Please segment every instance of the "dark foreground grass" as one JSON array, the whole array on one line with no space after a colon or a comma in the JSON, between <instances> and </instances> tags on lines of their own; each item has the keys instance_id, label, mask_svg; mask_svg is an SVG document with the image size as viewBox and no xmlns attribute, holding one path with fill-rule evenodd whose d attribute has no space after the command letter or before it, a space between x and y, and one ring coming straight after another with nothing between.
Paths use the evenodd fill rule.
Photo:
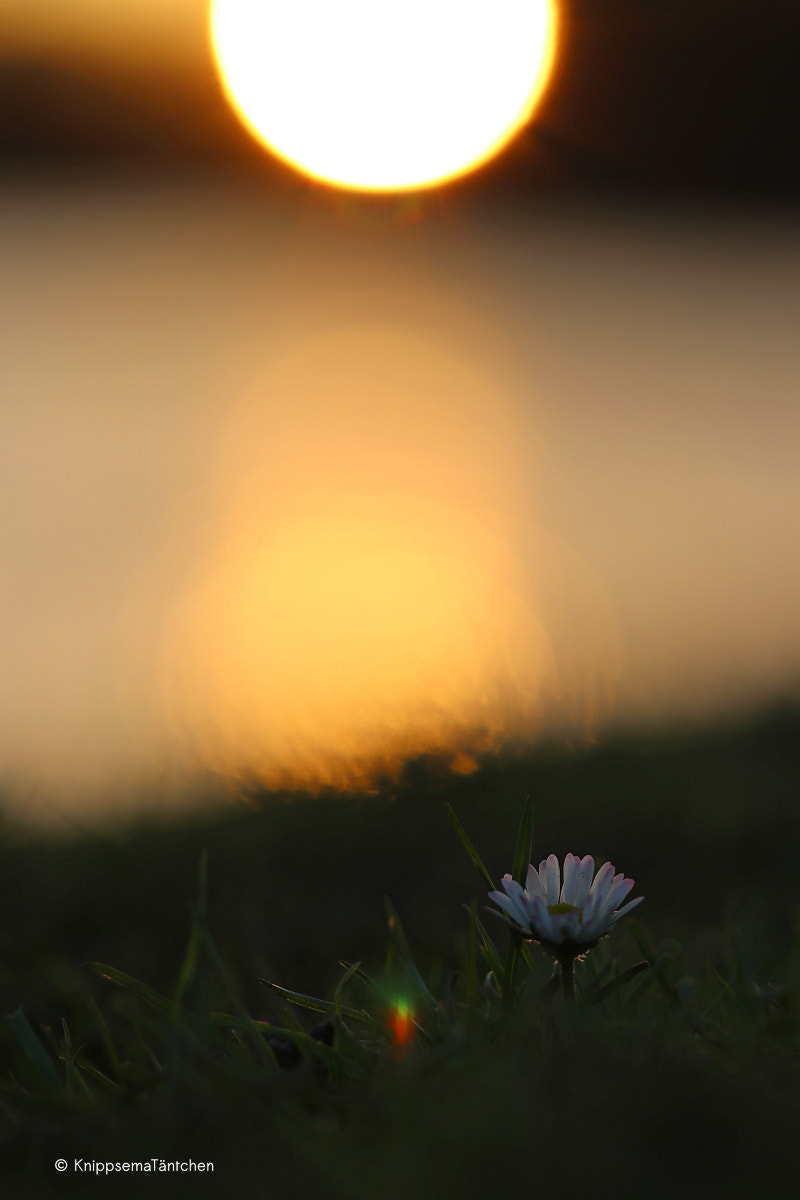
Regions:
<instances>
[{"instance_id":1,"label":"dark foreground grass","mask_svg":"<svg viewBox=\"0 0 800 1200\"><path fill-rule=\"evenodd\" d=\"M237 808L181 826L165 823L59 841L7 831L0 845L0 1146L3 1196L18 1197L84 1193L308 1197L473 1197L505 1190L610 1196L629 1186L651 1197L793 1195L800 1105L800 966L798 918L800 718L791 708L734 729L624 742L574 755L550 751L493 762L469 779L450 779L430 763L414 764L399 783L370 798L261 798L258 810ZM534 857L587 851L634 876L646 902L576 968L578 1005L566 1007L541 950L519 960L508 987L509 934L485 912L486 890L447 816L450 802L494 879L511 868L520 813L527 794L532 796ZM140 1162L213 1161L214 1175L162 1173L106 1177L74 1171L74 1162Z\"/></svg>"}]
</instances>

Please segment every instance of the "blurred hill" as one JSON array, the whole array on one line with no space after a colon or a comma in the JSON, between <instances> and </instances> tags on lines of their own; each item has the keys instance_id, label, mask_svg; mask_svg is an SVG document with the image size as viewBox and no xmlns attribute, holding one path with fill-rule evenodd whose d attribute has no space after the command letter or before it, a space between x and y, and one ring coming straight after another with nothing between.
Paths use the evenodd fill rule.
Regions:
<instances>
[{"instance_id":1,"label":"blurred hill","mask_svg":"<svg viewBox=\"0 0 800 1200\"><path fill-rule=\"evenodd\" d=\"M1 1001L5 1007L46 1005L63 985L65 962L75 971L87 960L107 961L157 987L168 988L182 958L195 894L200 851L209 848L210 925L253 1004L264 997L254 981L260 975L317 995L336 977L338 958L381 960L386 939L383 897L388 894L399 911L421 963L429 967L466 921L462 904L485 900L480 883L450 823L445 804L452 805L495 878L508 870L525 795L534 801L533 857L570 851L610 860L636 881L636 893L647 897L640 918L658 937L670 937L686 922L715 941L724 920L765 918L776 945L791 943L797 898L796 865L800 851L800 709L787 704L741 724L626 738L575 753L553 747L488 760L473 776L453 777L432 761L410 762L401 781L364 797L247 794L200 815L64 836L34 834L0 824L0 908L9 915L0 928Z\"/></svg>"}]
</instances>

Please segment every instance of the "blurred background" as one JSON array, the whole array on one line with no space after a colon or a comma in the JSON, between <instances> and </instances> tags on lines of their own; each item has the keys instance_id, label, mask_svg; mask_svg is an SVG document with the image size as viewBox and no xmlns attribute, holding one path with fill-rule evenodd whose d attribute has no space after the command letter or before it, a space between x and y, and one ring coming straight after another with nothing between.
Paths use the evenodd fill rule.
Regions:
<instances>
[{"instance_id":1,"label":"blurred background","mask_svg":"<svg viewBox=\"0 0 800 1200\"><path fill-rule=\"evenodd\" d=\"M462 1197L498 1177L529 1187L531 1158L567 1192L647 1183L652 1196L782 1193L796 1160L800 728L800 349L800 196L797 80L800 10L791 0L559 0L553 73L529 125L482 170L423 192L371 197L321 186L264 153L230 110L212 57L206 0L0 0L0 912L0 1095L0 1161L15 1197L64 1194L54 1158L213 1157L221 1195L268 1178L272 1195ZM383 896L395 904L428 987L445 998L471 978L465 904L486 896L444 809L450 801L494 877L509 869L524 796L533 802L533 854L589 852L636 879L638 925L668 969L662 1008L632 1005L549 1057L531 1038L468 1038L346 1089L303 1069L270 1076L209 1035L208 1013L232 1008L287 1023L258 978L330 997L345 958L379 976L388 941ZM189 937L205 850L213 955ZM627 919L610 943L615 971L643 953ZM145 982L120 989L90 969L97 960ZM149 1010L151 987L175 1002ZM76 1070L76 1054L110 1077Z\"/></svg>"},{"instance_id":2,"label":"blurred background","mask_svg":"<svg viewBox=\"0 0 800 1200\"><path fill-rule=\"evenodd\" d=\"M423 754L464 775L505 745L532 746L543 736L584 748L620 729L664 728L740 716L799 691L800 503L798 128L794 66L800 41L796 5L642 0L558 0L554 73L529 126L493 163L459 181L420 193L373 197L324 188L264 153L229 110L212 57L204 0L120 3L0 0L0 236L3 242L0 451L0 773L9 812L38 821L196 803L200 778L225 787L371 788Z\"/></svg>"}]
</instances>

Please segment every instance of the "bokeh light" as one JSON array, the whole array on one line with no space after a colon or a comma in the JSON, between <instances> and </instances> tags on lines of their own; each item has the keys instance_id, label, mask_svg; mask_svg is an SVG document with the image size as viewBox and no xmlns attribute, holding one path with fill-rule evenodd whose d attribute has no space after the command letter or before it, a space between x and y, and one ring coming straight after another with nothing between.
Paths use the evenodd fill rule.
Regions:
<instances>
[{"instance_id":1,"label":"bokeh light","mask_svg":"<svg viewBox=\"0 0 800 1200\"><path fill-rule=\"evenodd\" d=\"M292 4L246 0L212 0L210 15L211 39L225 93L245 125L268 149L311 176L341 186L374 192L421 188L472 170L495 155L529 121L548 79L554 53L555 21L552 0L498 0L490 5L451 0L409 0L401 6L369 0L300 0Z\"/></svg>"},{"instance_id":2,"label":"bokeh light","mask_svg":"<svg viewBox=\"0 0 800 1200\"><path fill-rule=\"evenodd\" d=\"M439 753L445 760L484 751L508 736L530 737L553 706L559 678L548 636L536 611L529 564L537 553L537 532L531 525L512 406L498 385L432 339L413 329L363 324L301 340L283 354L231 414L209 495L218 507L210 548L176 608L165 642L165 691L172 718L203 766L225 775L246 772L273 786L364 785L419 753ZM526 521L530 558L519 558L519 525Z\"/></svg>"},{"instance_id":3,"label":"bokeh light","mask_svg":"<svg viewBox=\"0 0 800 1200\"><path fill-rule=\"evenodd\" d=\"M412 1006L405 997L399 997L392 1002L387 1019L387 1028L395 1048L400 1055L404 1054L414 1039L414 1018Z\"/></svg>"}]
</instances>

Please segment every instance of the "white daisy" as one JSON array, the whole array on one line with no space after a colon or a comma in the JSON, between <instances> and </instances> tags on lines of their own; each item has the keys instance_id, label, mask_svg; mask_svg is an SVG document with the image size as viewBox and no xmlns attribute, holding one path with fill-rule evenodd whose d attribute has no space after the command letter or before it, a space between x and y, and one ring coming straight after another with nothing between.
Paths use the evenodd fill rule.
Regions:
<instances>
[{"instance_id":1,"label":"white daisy","mask_svg":"<svg viewBox=\"0 0 800 1200\"><path fill-rule=\"evenodd\" d=\"M563 884L558 860L554 854L541 862L538 871L531 864L528 869L525 889L507 873L501 881L505 892L493 891L488 894L509 926L524 938L537 941L561 963L570 962L595 946L600 938L611 932L617 921L639 904L644 897L639 897L618 908L620 903L634 886L634 881L614 872L613 864L605 863L594 877L594 859L588 855L583 858L568 853L564 861Z\"/></svg>"}]
</instances>

